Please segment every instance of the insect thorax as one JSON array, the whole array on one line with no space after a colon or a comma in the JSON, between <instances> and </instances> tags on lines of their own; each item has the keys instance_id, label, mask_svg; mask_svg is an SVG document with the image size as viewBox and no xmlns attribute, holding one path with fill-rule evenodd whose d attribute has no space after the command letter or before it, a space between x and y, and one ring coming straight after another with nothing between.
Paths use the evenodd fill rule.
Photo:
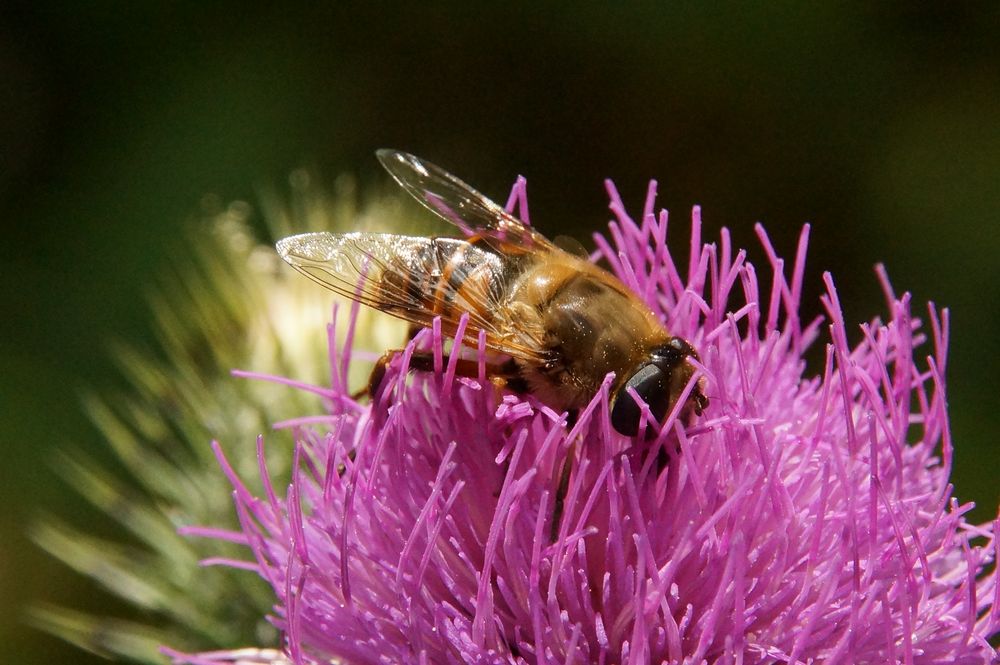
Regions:
<instances>
[{"instance_id":1,"label":"insect thorax","mask_svg":"<svg viewBox=\"0 0 1000 665\"><path fill-rule=\"evenodd\" d=\"M612 371L619 377L626 375L642 360L651 344L665 336L665 331L652 326L650 315L638 301L616 285L587 270L571 264L539 264L524 274L513 296L523 304L531 306L538 321L542 346L549 360L539 366L522 363L522 372L535 394L556 408L579 408L592 398L607 374Z\"/></svg>"}]
</instances>

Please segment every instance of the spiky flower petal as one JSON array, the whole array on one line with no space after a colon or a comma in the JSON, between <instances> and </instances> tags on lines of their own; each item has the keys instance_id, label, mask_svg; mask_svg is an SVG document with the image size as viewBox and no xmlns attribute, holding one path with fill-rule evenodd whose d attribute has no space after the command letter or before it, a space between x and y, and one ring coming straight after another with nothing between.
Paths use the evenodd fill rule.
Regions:
<instances>
[{"instance_id":1,"label":"spiky flower petal","mask_svg":"<svg viewBox=\"0 0 1000 665\"><path fill-rule=\"evenodd\" d=\"M699 369L711 404L702 417L688 427L673 416L647 436L623 438L610 427L606 386L573 423L529 397L498 396L486 377L457 377L453 363L443 363L444 340L437 330L419 335L389 371L381 397L371 406L353 401L344 386L351 345L336 352L332 387L298 386L326 398L328 413L285 421L297 436L291 482L283 492L271 480L262 439L257 442L263 493L253 493L216 447L233 489L242 531L224 536L248 546L255 569L278 597L272 620L285 634L284 651L276 661L374 663L984 663L997 657L987 640L1000 629L994 525L969 525L948 481L952 457L945 387L948 314L929 306L925 324L912 313L909 295L897 296L880 269L888 317L848 328L832 278L824 274L826 319L804 324L800 318L808 227L788 273L761 227L756 231L771 263L761 275L723 230L717 243L702 244L699 211L695 209L687 267L678 266L667 246L667 213L654 214L652 186L639 224L630 219L612 188L610 240L596 236L599 258L702 354ZM409 352L428 347L443 358L438 372L407 374ZM816 375L807 372L804 352L823 343L825 363ZM559 487L565 463L572 470L564 498ZM220 662L228 654L187 658L191 662ZM485 364L484 345L466 352Z\"/></svg>"},{"instance_id":2,"label":"spiky flower petal","mask_svg":"<svg viewBox=\"0 0 1000 665\"><path fill-rule=\"evenodd\" d=\"M97 616L52 605L32 608L33 623L91 652L138 662L162 664L161 644L168 643L192 649L219 648L241 643L276 640L276 631L262 619L272 602L268 587L230 568L198 568L197 561L208 556L237 556L240 550L178 535L176 526L196 522L236 527L227 484L205 442L213 436L232 440L254 436L282 413L322 408L318 398L267 384L233 381L229 369L238 365L319 381L327 364L325 326L331 311L329 297L281 269L270 245L259 244L250 231L250 206L238 202L224 207L210 197L188 238L178 240L177 255L154 293L153 319L160 345L154 352L120 344L115 354L124 371L126 387L118 394L89 397L86 406L118 466L128 470L128 480L112 466L76 451L64 450L59 468L83 497L109 516L118 537L100 537L56 518L46 518L34 527L33 538L42 547L139 612L140 617ZM292 176L293 196L262 196L265 221L275 236L303 230L364 227L372 218L391 226L400 216L398 200L371 200L359 209L348 180L330 197L302 171ZM384 316L377 327L369 324L376 318L367 312L358 324L375 343L391 344L406 330ZM231 462L245 474L257 468L251 448L231 454ZM272 474L287 479L291 458L279 450L270 459ZM303 335L304 326L317 331Z\"/></svg>"}]
</instances>

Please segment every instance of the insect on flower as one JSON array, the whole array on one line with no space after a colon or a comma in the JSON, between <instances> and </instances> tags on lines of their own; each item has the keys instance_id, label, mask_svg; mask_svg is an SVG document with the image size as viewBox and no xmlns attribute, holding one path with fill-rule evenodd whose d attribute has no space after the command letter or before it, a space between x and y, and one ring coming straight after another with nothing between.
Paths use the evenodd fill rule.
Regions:
<instances>
[{"instance_id":1,"label":"insect on flower","mask_svg":"<svg viewBox=\"0 0 1000 665\"><path fill-rule=\"evenodd\" d=\"M284 238L276 246L283 259L308 277L339 294L426 328L439 316L444 334L458 336L463 315L469 316L463 339L474 346L482 330L488 350L507 358L488 365L486 374L495 382L517 392L529 392L553 408L572 412L588 404L609 372L613 372L611 422L620 433L632 436L638 432L645 402L653 418L660 423L684 395L695 371L688 359L699 359L695 349L684 339L671 335L655 314L616 277L582 257L561 248L456 177L413 155L391 150L379 150L378 160L407 192L435 214L459 227L466 238L420 237L373 233L311 233ZM700 414L708 404L700 380L691 387L682 412ZM399 350L388 351L374 368L369 389L375 391L388 363ZM411 360L411 369L428 370L434 366L431 353L416 353ZM478 366L473 361L458 361L457 373L475 377Z\"/></svg>"}]
</instances>

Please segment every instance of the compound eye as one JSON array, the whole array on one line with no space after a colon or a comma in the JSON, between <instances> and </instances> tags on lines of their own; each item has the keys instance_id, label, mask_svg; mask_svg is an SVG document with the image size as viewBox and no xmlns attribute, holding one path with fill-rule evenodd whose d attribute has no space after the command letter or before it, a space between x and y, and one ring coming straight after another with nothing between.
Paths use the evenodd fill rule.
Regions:
<instances>
[{"instance_id":1,"label":"compound eye","mask_svg":"<svg viewBox=\"0 0 1000 665\"><path fill-rule=\"evenodd\" d=\"M628 379L625 385L617 392L615 402L611 411L611 423L618 432L627 436L633 436L638 433L642 412L640 404L635 401L628 390L630 386L648 406L654 419L661 421L666 414L669 401L669 378L660 367L651 363L645 365Z\"/></svg>"},{"instance_id":2,"label":"compound eye","mask_svg":"<svg viewBox=\"0 0 1000 665\"><path fill-rule=\"evenodd\" d=\"M685 340L679 337L672 337L668 343L668 346L682 356L693 356L698 357L692 346Z\"/></svg>"},{"instance_id":3,"label":"compound eye","mask_svg":"<svg viewBox=\"0 0 1000 665\"><path fill-rule=\"evenodd\" d=\"M686 341L679 337L671 337L667 343L653 350L653 355L659 362L671 365L675 365L683 362L686 358L691 357L698 359L698 355L692 346Z\"/></svg>"}]
</instances>

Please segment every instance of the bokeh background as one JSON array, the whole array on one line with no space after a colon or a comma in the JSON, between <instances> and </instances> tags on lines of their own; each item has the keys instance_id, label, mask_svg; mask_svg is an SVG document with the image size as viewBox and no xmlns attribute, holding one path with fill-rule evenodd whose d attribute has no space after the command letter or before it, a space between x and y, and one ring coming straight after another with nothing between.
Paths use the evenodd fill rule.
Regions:
<instances>
[{"instance_id":1,"label":"bokeh background","mask_svg":"<svg viewBox=\"0 0 1000 665\"><path fill-rule=\"evenodd\" d=\"M386 186L372 153L377 147L400 147L438 162L501 201L518 173L528 178L533 220L547 232L587 236L608 220L602 178L613 177L628 204L639 207L648 177L660 181L660 201L679 223L700 203L709 231L727 225L743 246L755 246L751 225L762 220L782 253L791 255L801 223L813 223L805 313L819 314L820 270L834 270L850 320L863 321L883 311L872 264L884 260L897 287L953 309L952 352L948 373L959 498L977 501L976 520L991 519L998 501L1000 336L1000 9L997 3L667 3L625 8L586 3L547 5L275 3L267 8L232 2L43 2L5 2L0 19L0 313L0 652L5 663L99 662L23 624L24 606L40 598L109 613L128 612L30 544L23 529L43 512L55 512L104 534L108 529L60 481L51 464L57 447L72 445L103 454L100 441L78 405L82 389L114 387L118 378L107 344L113 338L142 342L151 331L144 291L182 244L181 229L206 193L252 201L259 185L283 186L291 170L305 165L326 179L350 171L364 184Z\"/></svg>"}]
</instances>

